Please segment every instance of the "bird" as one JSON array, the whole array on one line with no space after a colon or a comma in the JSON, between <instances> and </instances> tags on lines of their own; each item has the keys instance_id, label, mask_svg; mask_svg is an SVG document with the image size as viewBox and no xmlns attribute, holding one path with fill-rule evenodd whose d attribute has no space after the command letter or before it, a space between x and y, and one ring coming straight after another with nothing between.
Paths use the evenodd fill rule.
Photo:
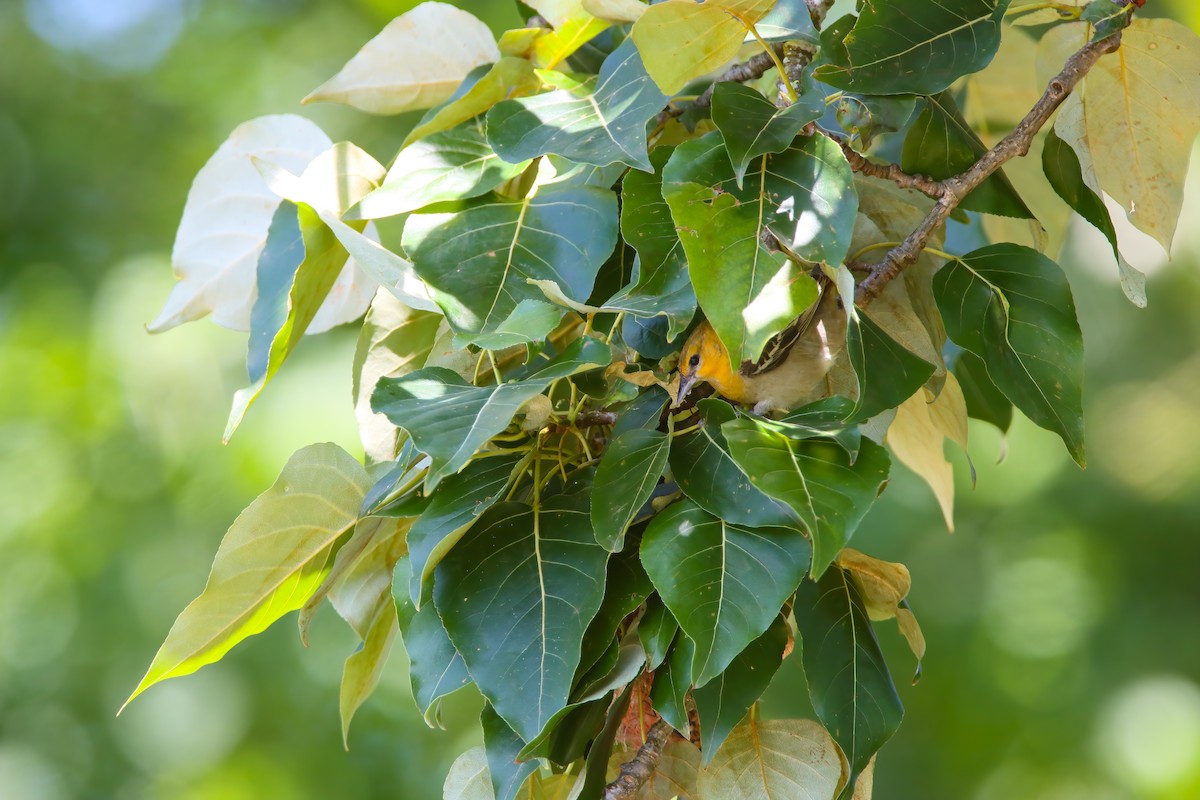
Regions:
<instances>
[{"instance_id":1,"label":"bird","mask_svg":"<svg viewBox=\"0 0 1200 800\"><path fill-rule=\"evenodd\" d=\"M728 352L710 323L705 319L694 329L682 347L679 360L680 381L674 405L680 405L696 383L709 383L718 394L740 405L751 407L754 413L761 416L790 410L818 398L823 380L838 356L845 352L846 332L846 316L837 292L829 281L821 280L819 298L802 314L768 342L757 362L745 362L735 369Z\"/></svg>"}]
</instances>

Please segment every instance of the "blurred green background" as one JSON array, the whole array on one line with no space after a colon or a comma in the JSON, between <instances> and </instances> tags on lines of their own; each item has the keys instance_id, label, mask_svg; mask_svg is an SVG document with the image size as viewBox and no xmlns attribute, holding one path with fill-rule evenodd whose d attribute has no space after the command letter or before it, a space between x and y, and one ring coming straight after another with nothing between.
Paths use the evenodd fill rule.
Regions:
<instances>
[{"instance_id":1,"label":"blurred green background","mask_svg":"<svg viewBox=\"0 0 1200 800\"><path fill-rule=\"evenodd\" d=\"M202 321L154 338L143 331L170 290L170 242L193 175L237 123L260 114L300 111L338 140L350 137L387 164L412 119L369 117L336 105L299 108L298 102L409 3L384 0L6 0L0 4L0 797L31 799L436 798L453 755L476 741L477 699L461 692L445 705L446 732L426 729L409 697L403 653L395 653L379 690L356 717L348 753L341 746L336 704L341 663L356 641L330 611L319 616L307 651L287 620L194 676L157 687L115 718L179 610L200 590L221 535L239 511L272 481L293 449L327 439L360 453L349 398L353 326L308 341L253 410L230 447L219 442L232 392L244 384L244 336ZM1090 231L1076 229L1063 260L1074 287L1087 347L1088 471L1076 470L1055 437L1018 420L999 466L1000 437L986 425L971 428L979 488L971 490L962 458L956 533L947 535L929 489L901 468L855 544L874 555L908 563L915 581L911 599L930 644L922 683L906 685L912 660L892 626L880 628L908 711L900 732L880 755L875 784L880 800L961 798L1059 800L1200 797L1200 402L1200 173L1195 169L1172 262L1132 235L1125 239L1132 262L1150 271L1150 310L1137 311L1120 296L1110 255ZM805 685L791 658L771 688L768 716L802 710ZM514 3L458 1L500 29L519 22ZM1200 12L1187 0L1150 4L1200 29Z\"/></svg>"}]
</instances>

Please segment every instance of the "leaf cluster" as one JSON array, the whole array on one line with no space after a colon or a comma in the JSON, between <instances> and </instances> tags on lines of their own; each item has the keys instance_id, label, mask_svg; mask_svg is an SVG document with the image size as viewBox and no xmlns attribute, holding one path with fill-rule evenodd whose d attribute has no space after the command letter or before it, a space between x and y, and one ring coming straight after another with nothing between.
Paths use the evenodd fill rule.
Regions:
<instances>
[{"instance_id":1,"label":"leaf cluster","mask_svg":"<svg viewBox=\"0 0 1200 800\"><path fill-rule=\"evenodd\" d=\"M1015 408L1058 436L1082 466L1082 339L1067 276L1054 261L1028 195L998 169L953 204L975 246L948 253L941 228L922 241L924 252L867 305L855 307L856 279L919 229L952 180L995 152L961 104L1022 11L1005 0L964 0L926 5L880 0L829 24L802 4L754 0L561 0L530 3L546 24L493 35L478 20L446 3L425 2L389 25L308 99L344 102L374 114L426 109L388 169L351 143L333 144L299 116L265 117L240 126L195 180L176 245L178 284L154 330L206 315L249 331L248 386L235 397L227 438L305 335L363 315L353 386L367 464L328 444L302 449L226 534L205 590L180 616L139 688L200 668L294 609L303 633L316 606L327 598L363 640L344 666L342 728L375 686L397 632L408 650L414 696L427 721L437 724L439 699L471 683L484 695L484 750L465 753L447 779L446 797L597 796L658 718L675 731L641 797L763 797L790 780L817 797L866 796L874 755L898 728L903 710L873 623L894 618L920 661L925 644L910 608L908 570L846 547L899 460L927 480L952 525L953 478L943 441L966 448L968 416L1008 429ZM1119 103L1131 84L1107 61L1065 102L1052 132L1038 134L1047 190L1109 236L1131 298L1145 304L1136 273L1123 263L1102 193L1128 204L1132 222L1162 234L1178 215L1181 146L1195 138L1198 114L1146 119L1151 93L1195 104L1197 88L1135 70L1152 49L1182 65L1200 60L1197 38L1173 23L1132 19L1130 9L1105 0L1047 30L1041 44L1062 63L1092 37L1124 36L1122 61L1150 88L1120 111L1142 157L1117 180L1093 107ZM731 366L756 362L829 291L839 320L820 382L786 413L766 416L715 397L679 404L676 353L701 318L710 324ZM786 657L800 657L818 721L761 721L756 703ZM1030 245L987 235L990 218L1026 219L1037 233Z\"/></svg>"}]
</instances>

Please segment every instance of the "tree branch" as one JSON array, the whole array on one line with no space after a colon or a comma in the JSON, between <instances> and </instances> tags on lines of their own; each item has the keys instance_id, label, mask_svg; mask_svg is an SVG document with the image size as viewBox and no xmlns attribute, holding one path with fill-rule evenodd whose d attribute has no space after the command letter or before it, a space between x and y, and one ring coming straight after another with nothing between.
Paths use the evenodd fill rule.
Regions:
<instances>
[{"instance_id":1,"label":"tree branch","mask_svg":"<svg viewBox=\"0 0 1200 800\"><path fill-rule=\"evenodd\" d=\"M852 170L872 177L895 182L900 188L917 190L934 199L940 199L945 193L945 187L943 183L925 175L907 173L898 164L892 163L881 164L870 160L864 155L856 150L843 138L821 131L826 136L839 144Z\"/></svg>"},{"instance_id":2,"label":"tree branch","mask_svg":"<svg viewBox=\"0 0 1200 800\"><path fill-rule=\"evenodd\" d=\"M889 251L857 288L855 300L857 305L864 306L880 294L885 286L918 258L933 234L950 216L964 198L1007 161L1027 154L1034 137L1079 82L1101 57L1118 49L1121 41L1121 31L1103 40L1089 42L1068 59L1061 72L1050 81L1045 91L1029 112L1013 130L964 172L940 182L941 192L936 203L922 222L902 243Z\"/></svg>"},{"instance_id":3,"label":"tree branch","mask_svg":"<svg viewBox=\"0 0 1200 800\"><path fill-rule=\"evenodd\" d=\"M729 68L698 97L693 101L676 106L669 106L656 117L656 125L661 126L671 119L682 116L687 110L705 108L711 105L713 93L717 84L724 81L746 82L760 77L773 67L775 63L771 53L763 52L755 55L745 62L737 64ZM782 45L772 45L777 56L782 53Z\"/></svg>"},{"instance_id":4,"label":"tree branch","mask_svg":"<svg viewBox=\"0 0 1200 800\"><path fill-rule=\"evenodd\" d=\"M663 749L673 730L665 720L660 718L647 732L646 740L630 761L623 764L617 777L604 788L603 800L632 800L644 785L652 776L656 768Z\"/></svg>"},{"instance_id":5,"label":"tree branch","mask_svg":"<svg viewBox=\"0 0 1200 800\"><path fill-rule=\"evenodd\" d=\"M815 28L819 31L822 27L826 17L831 7L835 4L835 0L805 0L811 18Z\"/></svg>"}]
</instances>

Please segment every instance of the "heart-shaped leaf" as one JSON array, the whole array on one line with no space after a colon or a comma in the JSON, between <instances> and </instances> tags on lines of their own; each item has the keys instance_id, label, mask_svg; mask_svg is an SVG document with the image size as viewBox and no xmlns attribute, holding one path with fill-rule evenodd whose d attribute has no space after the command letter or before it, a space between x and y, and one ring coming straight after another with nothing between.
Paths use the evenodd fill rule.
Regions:
<instances>
[{"instance_id":1,"label":"heart-shaped leaf","mask_svg":"<svg viewBox=\"0 0 1200 800\"><path fill-rule=\"evenodd\" d=\"M694 503L683 501L656 515L646 530L641 545L642 561L656 589L684 632L697 644L692 664L692 683L700 687L722 672L742 650L768 628L809 567L811 548L806 538L797 530L785 528L751 528L735 525L711 515Z\"/></svg>"}]
</instances>

